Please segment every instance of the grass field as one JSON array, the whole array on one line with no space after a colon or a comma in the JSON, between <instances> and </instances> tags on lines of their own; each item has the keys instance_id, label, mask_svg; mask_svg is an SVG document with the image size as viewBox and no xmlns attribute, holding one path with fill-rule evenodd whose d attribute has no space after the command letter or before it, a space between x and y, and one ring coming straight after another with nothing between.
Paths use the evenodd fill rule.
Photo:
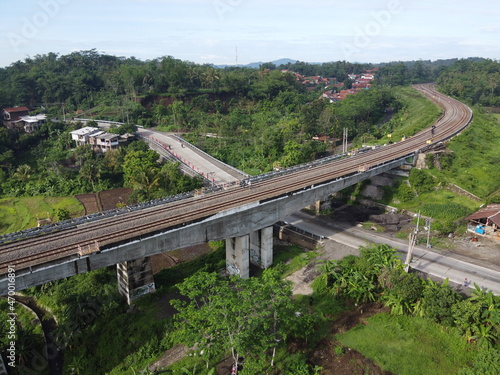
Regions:
<instances>
[{"instance_id":1,"label":"grass field","mask_svg":"<svg viewBox=\"0 0 500 375\"><path fill-rule=\"evenodd\" d=\"M84 212L83 208L76 198L72 197L21 197L19 198L8 198L0 199L0 235L18 231L37 226L37 219L54 218L55 209L67 209L72 217L82 216Z\"/></svg>"},{"instance_id":2,"label":"grass field","mask_svg":"<svg viewBox=\"0 0 500 375\"><path fill-rule=\"evenodd\" d=\"M473 200L466 197L447 190L437 189L431 192L421 194L410 202L400 203L389 202L389 204L396 206L398 208L403 208L415 212L421 211L423 216L429 216L435 219L442 220L448 219L452 220L456 220L469 214L477 210L482 203ZM461 206L464 212L457 212L457 215L453 215L454 213L450 208L450 206Z\"/></svg>"},{"instance_id":3,"label":"grass field","mask_svg":"<svg viewBox=\"0 0 500 375\"><path fill-rule=\"evenodd\" d=\"M367 325L361 325L339 336L339 340L344 346L356 349L365 356L377 362L383 369L399 375L415 375L456 374L471 361L475 354L468 346L465 340L457 332L450 328L446 329L427 320L420 318L405 316L393 316L386 314L378 314L368 319Z\"/></svg>"},{"instance_id":4,"label":"grass field","mask_svg":"<svg viewBox=\"0 0 500 375\"><path fill-rule=\"evenodd\" d=\"M390 128L394 129L391 133L391 138L385 136L376 143L381 144L385 144L390 141L399 142L403 136L411 136L423 129L428 127L434 123L441 113L441 109L436 105L427 99L421 94L411 87L395 87L395 94L405 105L389 122Z\"/></svg>"}]
</instances>

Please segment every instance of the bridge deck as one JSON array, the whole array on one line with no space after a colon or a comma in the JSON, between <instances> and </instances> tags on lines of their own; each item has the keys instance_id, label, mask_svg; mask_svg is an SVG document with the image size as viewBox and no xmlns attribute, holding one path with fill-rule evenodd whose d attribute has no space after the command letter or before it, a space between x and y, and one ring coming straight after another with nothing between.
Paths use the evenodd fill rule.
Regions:
<instances>
[{"instance_id":1,"label":"bridge deck","mask_svg":"<svg viewBox=\"0 0 500 375\"><path fill-rule=\"evenodd\" d=\"M248 176L244 173L227 167L222 163L200 152L187 143L181 141L174 135L170 133L160 132L147 129L138 129L139 135L146 138L153 139L157 142L167 146L166 151L170 153L190 168L198 173L216 185L234 184Z\"/></svg>"},{"instance_id":2,"label":"bridge deck","mask_svg":"<svg viewBox=\"0 0 500 375\"><path fill-rule=\"evenodd\" d=\"M160 252L213 240L217 240L237 236L263 228L308 205L348 186L404 163L405 158L433 145L427 142L432 135L429 128L404 141L339 160L317 161L304 167L285 170L271 178L252 181L252 185L242 186L238 185L209 193L129 211L125 210L99 220L76 224L65 229L15 241L11 240L0 245L0 275L11 265L16 267L16 271L36 267L32 275L31 270L26 275L25 287L57 279L50 264L57 262L64 271L64 277L124 261L132 260ZM462 130L471 122L472 111L461 103L436 92L428 86L420 86L417 88L443 108L444 115L435 125L433 142L445 141ZM102 252L78 258L77 250L96 243ZM0 279L0 291L6 288L6 279Z\"/></svg>"}]
</instances>

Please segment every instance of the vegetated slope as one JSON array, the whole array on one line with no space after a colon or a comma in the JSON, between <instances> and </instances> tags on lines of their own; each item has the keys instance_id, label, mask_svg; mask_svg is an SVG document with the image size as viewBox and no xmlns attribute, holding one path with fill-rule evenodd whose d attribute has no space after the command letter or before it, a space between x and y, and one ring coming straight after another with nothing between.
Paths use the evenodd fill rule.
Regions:
<instances>
[{"instance_id":1,"label":"vegetated slope","mask_svg":"<svg viewBox=\"0 0 500 375\"><path fill-rule=\"evenodd\" d=\"M490 202L500 202L498 194L493 196L500 188L500 170L498 167L500 164L500 127L493 116L484 112L480 107L474 107L474 119L470 126L459 135L450 141L449 147L453 152L448 163L443 166L443 170L446 176L455 181L460 186L468 190L482 198Z\"/></svg>"},{"instance_id":2,"label":"vegetated slope","mask_svg":"<svg viewBox=\"0 0 500 375\"><path fill-rule=\"evenodd\" d=\"M82 216L84 212L83 208L75 198L71 197L21 197L17 198L6 198L0 199L0 235L38 226L36 221L49 218L53 221L62 220L59 216L66 212L70 217Z\"/></svg>"}]
</instances>

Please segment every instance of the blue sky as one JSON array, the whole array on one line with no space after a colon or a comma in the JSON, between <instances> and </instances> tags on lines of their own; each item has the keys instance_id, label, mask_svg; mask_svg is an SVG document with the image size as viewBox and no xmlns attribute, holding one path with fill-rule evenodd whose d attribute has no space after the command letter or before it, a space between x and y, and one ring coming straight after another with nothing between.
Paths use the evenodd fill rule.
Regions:
<instances>
[{"instance_id":1,"label":"blue sky","mask_svg":"<svg viewBox=\"0 0 500 375\"><path fill-rule=\"evenodd\" d=\"M311 62L346 60L353 62L382 62L402 60L459 58L477 56L500 60L500 4L499 0L453 1L427 0L308 0L21 0L2 0L0 7L2 22L0 26L0 68L30 56L52 52L63 54L95 48L100 52L118 56L134 56L139 59L146 60L168 55L198 63L231 64L236 63L236 47L240 64L288 58Z\"/></svg>"}]
</instances>

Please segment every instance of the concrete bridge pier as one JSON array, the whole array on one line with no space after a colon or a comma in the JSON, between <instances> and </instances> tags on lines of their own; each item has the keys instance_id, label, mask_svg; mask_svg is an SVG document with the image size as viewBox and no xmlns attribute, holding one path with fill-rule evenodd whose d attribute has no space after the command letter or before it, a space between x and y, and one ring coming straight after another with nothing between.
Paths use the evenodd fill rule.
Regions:
<instances>
[{"instance_id":1,"label":"concrete bridge pier","mask_svg":"<svg viewBox=\"0 0 500 375\"><path fill-rule=\"evenodd\" d=\"M317 200L313 203L315 204L310 205L309 208L310 209L317 213L319 213L321 210L321 204L324 202L321 200Z\"/></svg>"},{"instance_id":2,"label":"concrete bridge pier","mask_svg":"<svg viewBox=\"0 0 500 375\"><path fill-rule=\"evenodd\" d=\"M262 268L267 268L272 264L273 256L273 251L272 247L273 243L272 238L273 231L272 227L267 227L245 235L226 239L226 266L227 272L231 275L238 275L243 278L249 278L250 261Z\"/></svg>"},{"instance_id":3,"label":"concrete bridge pier","mask_svg":"<svg viewBox=\"0 0 500 375\"><path fill-rule=\"evenodd\" d=\"M131 261L124 262L117 264L118 290L126 298L129 305L138 298L144 295L155 291L155 286L152 269L149 256Z\"/></svg>"},{"instance_id":4,"label":"concrete bridge pier","mask_svg":"<svg viewBox=\"0 0 500 375\"><path fill-rule=\"evenodd\" d=\"M264 269L269 268L273 261L273 226L267 227L257 231L250 233L250 262Z\"/></svg>"}]
</instances>

